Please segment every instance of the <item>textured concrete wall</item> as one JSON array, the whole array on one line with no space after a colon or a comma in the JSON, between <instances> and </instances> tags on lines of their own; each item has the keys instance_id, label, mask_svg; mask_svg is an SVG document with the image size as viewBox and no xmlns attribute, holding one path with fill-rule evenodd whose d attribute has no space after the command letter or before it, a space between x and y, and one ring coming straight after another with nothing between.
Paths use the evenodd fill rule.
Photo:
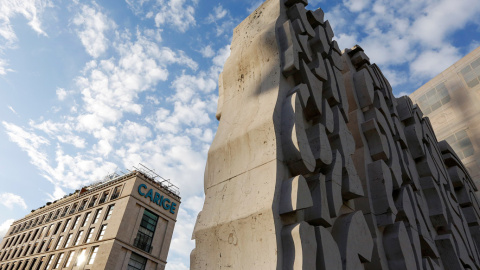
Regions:
<instances>
[{"instance_id":1,"label":"textured concrete wall","mask_svg":"<svg viewBox=\"0 0 480 270\"><path fill-rule=\"evenodd\" d=\"M480 252L479 202L474 193L476 188L464 166L446 142L438 143L429 121L408 97L395 98L387 79L359 46L341 52L333 38L334 34L321 9L310 11L306 9L307 0L268 0L235 29L231 55L220 78L220 94L217 118L221 121L209 154L205 177L205 205L198 217L193 236L197 245L191 256L191 269L480 269Z\"/></svg>"}]
</instances>

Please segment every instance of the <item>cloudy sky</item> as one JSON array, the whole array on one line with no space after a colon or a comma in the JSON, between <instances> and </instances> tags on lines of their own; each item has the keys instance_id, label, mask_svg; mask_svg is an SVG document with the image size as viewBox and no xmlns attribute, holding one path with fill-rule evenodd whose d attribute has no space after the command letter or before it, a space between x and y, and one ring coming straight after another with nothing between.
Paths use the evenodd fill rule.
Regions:
<instances>
[{"instance_id":1,"label":"cloudy sky","mask_svg":"<svg viewBox=\"0 0 480 270\"><path fill-rule=\"evenodd\" d=\"M233 29L239 23L263 1L255 0L231 0L225 1L203 0L0 0L0 239L4 235L10 224L35 209L80 187L101 179L107 174L132 168L141 162L181 188L182 203L166 269L188 269L190 251L193 247L191 236L196 216L203 203L203 175L207 152L216 130L217 78L227 57ZM477 0L310 0L310 9L322 7L331 23L342 49L359 43L374 62L380 65L398 95L410 93L472 50L480 45L480 5Z\"/></svg>"}]
</instances>

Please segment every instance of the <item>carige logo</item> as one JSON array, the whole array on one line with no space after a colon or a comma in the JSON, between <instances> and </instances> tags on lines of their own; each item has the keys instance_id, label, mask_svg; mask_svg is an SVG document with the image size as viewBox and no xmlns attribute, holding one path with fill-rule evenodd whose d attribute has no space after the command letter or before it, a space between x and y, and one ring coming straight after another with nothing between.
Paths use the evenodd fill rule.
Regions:
<instances>
[{"instance_id":1,"label":"carige logo","mask_svg":"<svg viewBox=\"0 0 480 270\"><path fill-rule=\"evenodd\" d=\"M150 202L151 201L158 205L162 207L166 210L170 210L169 212L173 214L175 214L176 206L178 205L174 202L171 202L170 198L165 197L157 192L153 193L153 189L149 189L147 192L148 187L144 184L140 184L138 188L138 193L142 196L146 198L150 198ZM146 193L142 192L143 188Z\"/></svg>"}]
</instances>

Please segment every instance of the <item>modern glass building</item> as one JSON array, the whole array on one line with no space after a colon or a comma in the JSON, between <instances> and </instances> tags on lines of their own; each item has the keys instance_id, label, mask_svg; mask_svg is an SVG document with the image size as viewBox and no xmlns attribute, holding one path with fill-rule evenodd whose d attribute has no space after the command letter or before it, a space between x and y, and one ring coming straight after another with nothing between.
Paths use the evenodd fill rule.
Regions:
<instances>
[{"instance_id":1,"label":"modern glass building","mask_svg":"<svg viewBox=\"0 0 480 270\"><path fill-rule=\"evenodd\" d=\"M145 172L134 171L128 174L100 183L92 185L38 209L21 219L14 222L0 244L0 270L21 270L80 269L126 269L130 270L151 269L164 270L180 202L180 197L167 181L161 182L157 181Z\"/></svg>"},{"instance_id":2,"label":"modern glass building","mask_svg":"<svg viewBox=\"0 0 480 270\"><path fill-rule=\"evenodd\" d=\"M438 141L445 140L449 143L466 166L475 182L478 188L480 185L480 46L473 51L414 92L410 96L413 102L418 104L422 111L430 120L437 136Z\"/></svg>"}]
</instances>

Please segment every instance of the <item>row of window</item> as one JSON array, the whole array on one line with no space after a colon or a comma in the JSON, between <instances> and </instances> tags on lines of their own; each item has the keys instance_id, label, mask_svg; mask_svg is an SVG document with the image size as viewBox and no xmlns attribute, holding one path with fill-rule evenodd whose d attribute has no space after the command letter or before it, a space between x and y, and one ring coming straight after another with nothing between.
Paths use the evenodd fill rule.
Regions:
<instances>
[{"instance_id":1,"label":"row of window","mask_svg":"<svg viewBox=\"0 0 480 270\"><path fill-rule=\"evenodd\" d=\"M12 253L12 250L4 252L0 257L0 261L4 259L11 259L17 257L26 256L30 250L30 254L38 253L43 249L48 239L43 241L39 245L39 242L27 245L25 250L19 249L18 248ZM33 233L30 231L25 239L25 234L16 236L6 240L2 249L12 247L40 239L44 230L48 226L44 226L39 233L38 233L39 229L35 230L32 237L29 236ZM53 236L56 235L61 227L62 222L51 225L45 234L44 237L52 236L47 246L45 251L49 251L53 246L55 239ZM87 238L83 239L84 230L80 230L77 234L74 241L74 245L78 245L80 243L91 243L95 228L89 228L87 232ZM81 215L75 217L73 223L71 219L66 219L64 227L63 225L62 233L75 229L79 222ZM103 239L107 224L103 224L97 232L96 240L98 241ZM107 206L107 211L102 220L109 220L113 212L114 204ZM63 248L68 247L73 237L73 232L65 236L65 242L63 242ZM97 210L91 224L96 224L100 219L102 213L102 209L97 209ZM83 219L81 226L82 228L89 223L91 212L88 212ZM63 235L60 235L56 241L55 250L62 247ZM34 237L38 235L38 239ZM6 254L10 252L9 256Z\"/></svg>"},{"instance_id":2,"label":"row of window","mask_svg":"<svg viewBox=\"0 0 480 270\"><path fill-rule=\"evenodd\" d=\"M20 260L12 263L8 263L0 265L0 270L28 270L37 270L56 269L67 268L65 267L84 265L90 265L94 263L96 256L98 252L99 246L91 247L87 253L87 247L80 250L75 250L68 252L67 257L64 252L47 256L36 257L32 259L28 259L24 261ZM50 267L53 265L53 268ZM76 262L73 264L71 263Z\"/></svg>"},{"instance_id":3,"label":"row of window","mask_svg":"<svg viewBox=\"0 0 480 270\"><path fill-rule=\"evenodd\" d=\"M460 130L452 135L445 139L448 142L459 157L461 159L463 159L474 155L474 148L471 141L469 137L468 138L467 130Z\"/></svg>"},{"instance_id":4,"label":"row of window","mask_svg":"<svg viewBox=\"0 0 480 270\"><path fill-rule=\"evenodd\" d=\"M465 67L460 71L460 73L468 87L472 88L476 86L480 83L480 58L478 58Z\"/></svg>"},{"instance_id":5,"label":"row of window","mask_svg":"<svg viewBox=\"0 0 480 270\"><path fill-rule=\"evenodd\" d=\"M109 190L105 191L101 194L96 194L89 198L84 199L80 201L76 202L61 209L56 210L37 218L29 220L21 224L15 226L10 233L10 235L14 233L21 232L35 226L55 220L58 218L62 218L68 215L71 215L82 210L91 208L95 206L107 202L105 201L116 199L120 194L121 186L116 186L113 190ZM111 195L109 199L110 193Z\"/></svg>"},{"instance_id":6,"label":"row of window","mask_svg":"<svg viewBox=\"0 0 480 270\"><path fill-rule=\"evenodd\" d=\"M423 113L427 115L432 112L436 110L447 103L450 102L451 98L449 94L448 90L443 82L431 89L416 100L421 109Z\"/></svg>"}]
</instances>

